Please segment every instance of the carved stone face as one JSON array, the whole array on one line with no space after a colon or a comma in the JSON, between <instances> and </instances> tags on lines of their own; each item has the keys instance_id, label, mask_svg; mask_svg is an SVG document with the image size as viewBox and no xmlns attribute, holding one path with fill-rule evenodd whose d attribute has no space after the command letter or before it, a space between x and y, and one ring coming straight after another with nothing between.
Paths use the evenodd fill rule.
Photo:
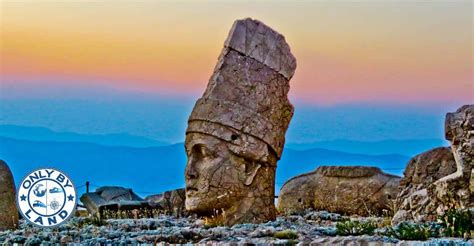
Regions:
<instances>
[{"instance_id":1,"label":"carved stone face","mask_svg":"<svg viewBox=\"0 0 474 246\"><path fill-rule=\"evenodd\" d=\"M261 166L234 154L228 147L229 143L209 135L194 133L189 133L186 137L185 146L188 158L185 174L186 178L186 209L193 212L204 213L209 213L215 210L227 209L233 206L243 198L247 196L251 185L258 171Z\"/></svg>"}]
</instances>

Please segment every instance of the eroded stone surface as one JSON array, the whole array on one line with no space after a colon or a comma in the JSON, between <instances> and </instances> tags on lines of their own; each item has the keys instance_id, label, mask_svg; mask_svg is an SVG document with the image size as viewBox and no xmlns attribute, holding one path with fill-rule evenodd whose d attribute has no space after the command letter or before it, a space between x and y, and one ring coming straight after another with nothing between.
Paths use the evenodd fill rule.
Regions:
<instances>
[{"instance_id":1,"label":"eroded stone surface","mask_svg":"<svg viewBox=\"0 0 474 246\"><path fill-rule=\"evenodd\" d=\"M411 177L402 183L402 189L398 197L398 202L399 208L392 221L393 225L405 220L424 221L433 221L450 209L461 209L474 207L472 192L472 176L474 136L474 105L464 105L455 112L446 114L445 133L446 139L451 142L450 152L445 148L439 148L422 154L414 158L414 162L427 163L423 165L417 164L419 169L423 170L424 166L428 167L433 175L420 175L415 172L411 171L411 165L407 165L406 175Z\"/></svg>"},{"instance_id":2,"label":"eroded stone surface","mask_svg":"<svg viewBox=\"0 0 474 246\"><path fill-rule=\"evenodd\" d=\"M232 27L229 35L225 43L225 46L235 50L262 63L280 73L287 79L291 79L294 74L296 67L296 59L292 54L289 46L286 42L284 36L278 33L259 21L248 18L247 19L235 21Z\"/></svg>"},{"instance_id":3,"label":"eroded stone surface","mask_svg":"<svg viewBox=\"0 0 474 246\"><path fill-rule=\"evenodd\" d=\"M121 210L130 210L143 208L148 206L148 202L144 201L141 197L134 193L132 189L122 187L114 186L104 186L99 188L94 192L84 193L80 198L80 200L84 205L89 213L96 216L104 216L103 213L106 210L114 211Z\"/></svg>"},{"instance_id":4,"label":"eroded stone surface","mask_svg":"<svg viewBox=\"0 0 474 246\"><path fill-rule=\"evenodd\" d=\"M250 222L257 223L275 219L274 190L276 163L281 156L285 140L285 134L293 114L293 108L288 99L289 81L296 67L296 63L283 36L257 20L245 19L235 22L230 32L213 74L203 95L196 103L188 121L185 144L188 160L186 168L186 209L199 214L220 219L227 225Z\"/></svg>"},{"instance_id":5,"label":"eroded stone surface","mask_svg":"<svg viewBox=\"0 0 474 246\"><path fill-rule=\"evenodd\" d=\"M397 190L400 179L399 177L383 173L380 169L373 167L351 166L320 166L313 172L297 176L291 179L284 184L280 192L278 202L278 211L289 214L303 211L309 208L319 210L324 210L346 214L356 214L360 215L377 214L382 214L384 209L389 209L389 201L397 195Z\"/></svg>"},{"instance_id":6,"label":"eroded stone surface","mask_svg":"<svg viewBox=\"0 0 474 246\"><path fill-rule=\"evenodd\" d=\"M474 164L474 105L464 105L453 113L447 113L445 124L445 138L451 142L451 148L457 165L456 172L440 179L436 181L432 191L442 206L438 207L439 214L450 208L461 208L474 207L474 196L470 193L474 192L470 189L471 175Z\"/></svg>"},{"instance_id":7,"label":"eroded stone surface","mask_svg":"<svg viewBox=\"0 0 474 246\"><path fill-rule=\"evenodd\" d=\"M230 227L223 226L211 227L205 226L202 220L191 217L178 218L161 215L150 219L113 219L105 221L105 225L88 224L86 218L72 218L65 223L52 230L46 230L21 221L20 228L12 232L0 232L0 245L11 245L15 243L29 245L51 244L55 245L60 244L103 245L166 245L170 244L226 245L288 245L292 244L305 245L396 245L404 246L411 245L421 246L446 245L473 245L474 240L464 240L460 238L432 238L427 241L404 241L382 236L384 229L374 231L376 235L350 236L335 236L336 232L335 225L338 221L329 221L326 215L322 217L316 216L300 215L278 217L275 221L259 224L241 224ZM294 239L280 239L275 237L275 233L289 230L293 232L298 236ZM382 224L383 218L356 218L360 221L369 221Z\"/></svg>"},{"instance_id":8,"label":"eroded stone surface","mask_svg":"<svg viewBox=\"0 0 474 246\"><path fill-rule=\"evenodd\" d=\"M185 189L177 189L175 190L167 191L161 194L148 196L144 199L149 203L152 208L158 209L164 213L168 215L172 215L176 217L186 216L187 214L185 210Z\"/></svg>"},{"instance_id":9,"label":"eroded stone surface","mask_svg":"<svg viewBox=\"0 0 474 246\"><path fill-rule=\"evenodd\" d=\"M18 210L16 206L16 190L14 182L13 176L7 164L2 160L0 160L0 231L4 230L13 229L17 227L19 218Z\"/></svg>"},{"instance_id":10,"label":"eroded stone surface","mask_svg":"<svg viewBox=\"0 0 474 246\"><path fill-rule=\"evenodd\" d=\"M428 187L441 178L453 173L456 171L456 163L450 148L444 147L439 147L420 154L412 158L408 163L404 172L404 176L400 183L399 192L396 199L396 204L397 210L392 221L394 225L402 221L410 220L417 221L423 221L430 217L436 217L436 206L430 205L432 201L428 195Z\"/></svg>"}]
</instances>

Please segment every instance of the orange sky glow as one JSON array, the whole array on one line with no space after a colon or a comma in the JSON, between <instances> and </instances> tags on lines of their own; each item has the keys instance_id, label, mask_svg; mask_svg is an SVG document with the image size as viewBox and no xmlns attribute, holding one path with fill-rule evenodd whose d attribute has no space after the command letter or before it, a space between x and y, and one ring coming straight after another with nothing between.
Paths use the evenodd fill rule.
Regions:
<instances>
[{"instance_id":1,"label":"orange sky glow","mask_svg":"<svg viewBox=\"0 0 474 246\"><path fill-rule=\"evenodd\" d=\"M214 2L192 1L165 2L155 1L108 1L33 1L29 2L1 1L1 79L3 85L40 86L44 84L66 86L104 86L126 90L154 92L166 91L181 94L199 94L204 90L233 21L240 18L251 17L261 20L284 35L297 59L298 68L291 82L291 98L318 104L357 102L406 102L410 103L453 102L469 103L474 101L472 1L445 2L425 1L409 2L383 1L352 2L344 1L284 2L244 2L224 1Z\"/></svg>"}]
</instances>

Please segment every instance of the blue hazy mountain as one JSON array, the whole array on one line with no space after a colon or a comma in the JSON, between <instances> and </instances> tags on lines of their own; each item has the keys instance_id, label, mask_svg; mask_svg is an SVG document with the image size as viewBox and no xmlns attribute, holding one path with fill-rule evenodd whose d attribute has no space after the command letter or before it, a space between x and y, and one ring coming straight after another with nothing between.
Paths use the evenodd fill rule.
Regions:
<instances>
[{"instance_id":1,"label":"blue hazy mountain","mask_svg":"<svg viewBox=\"0 0 474 246\"><path fill-rule=\"evenodd\" d=\"M99 134L122 133L173 143L182 142L187 124L187 120L196 100L201 95L185 96L179 97L141 94L131 95L126 93L116 94L106 91L95 91L90 89L75 98L72 94L80 93L79 89L59 91L56 95L44 95L44 98L1 98L13 94L7 93L0 94L0 124L44 127L60 132L72 132L84 134ZM351 140L367 142L391 139L442 139L444 135L444 122L446 113L457 109L459 105L442 104L414 105L410 104L402 105L386 105L381 103L351 104L319 106L307 104L303 102L293 101L295 108L295 113L286 135L288 143L308 143L316 141Z\"/></svg>"},{"instance_id":2,"label":"blue hazy mountain","mask_svg":"<svg viewBox=\"0 0 474 246\"><path fill-rule=\"evenodd\" d=\"M142 195L159 192L184 186L184 171L186 159L183 143L157 147L142 148L118 146L105 146L91 143L71 142L31 141L0 137L0 158L6 161L11 168L17 183L29 172L36 168L47 167L57 168L66 172L80 189L80 193L84 192L83 184L89 180L93 186L110 185L118 185L132 188ZM363 165L378 166L388 172L400 175L410 157L396 154L386 155L375 155L353 154L322 149L294 150L287 148L278 164L277 173L277 194L282 183L296 175L313 170L320 165Z\"/></svg>"},{"instance_id":3,"label":"blue hazy mountain","mask_svg":"<svg viewBox=\"0 0 474 246\"><path fill-rule=\"evenodd\" d=\"M399 154L413 156L427 150L442 146L449 146L449 142L441 139L410 139L406 140L387 140L370 142L345 140L321 141L309 143L290 143L286 144L286 147L297 150L304 150L314 148L322 148L330 150L343 151L343 152L365 154L373 155L382 154Z\"/></svg>"},{"instance_id":4,"label":"blue hazy mountain","mask_svg":"<svg viewBox=\"0 0 474 246\"><path fill-rule=\"evenodd\" d=\"M13 125L0 125L0 136L9 138L36 141L82 142L95 143L100 145L115 146L144 147L153 147L169 145L172 144L166 142L144 137L127 134L81 134L69 132L59 132L43 127L33 127ZM304 150L317 148L351 153L372 155L391 154L398 154L412 156L433 148L441 146L449 146L449 141L438 139L408 139L406 140L387 140L370 142L364 141L339 140L327 141L321 141L305 143L287 143L286 147L296 150Z\"/></svg>"},{"instance_id":5,"label":"blue hazy mountain","mask_svg":"<svg viewBox=\"0 0 474 246\"><path fill-rule=\"evenodd\" d=\"M130 135L128 134L81 134L69 132L58 132L42 127L31 127L12 125L0 125L0 136L17 139L37 141L51 141L74 142L85 142L94 143L102 145L119 146L142 147L149 147L169 145L171 143L156 140L144 137Z\"/></svg>"}]
</instances>

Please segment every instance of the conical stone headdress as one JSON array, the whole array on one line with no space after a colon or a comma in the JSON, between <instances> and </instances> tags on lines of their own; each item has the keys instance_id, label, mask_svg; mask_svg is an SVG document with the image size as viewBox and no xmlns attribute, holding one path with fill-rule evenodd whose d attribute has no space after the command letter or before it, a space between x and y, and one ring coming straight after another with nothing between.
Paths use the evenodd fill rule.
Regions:
<instances>
[{"instance_id":1,"label":"conical stone headdress","mask_svg":"<svg viewBox=\"0 0 474 246\"><path fill-rule=\"evenodd\" d=\"M296 60L283 36L259 21L248 18L235 21L233 25L207 87L203 95L196 103L188 121L188 127L186 133L196 132L211 135L234 144L246 155L261 158L261 156L252 152L270 151L275 153L277 158L280 159L285 140L285 135L293 114L294 109L288 99L289 81L293 75L296 68Z\"/></svg>"}]
</instances>

